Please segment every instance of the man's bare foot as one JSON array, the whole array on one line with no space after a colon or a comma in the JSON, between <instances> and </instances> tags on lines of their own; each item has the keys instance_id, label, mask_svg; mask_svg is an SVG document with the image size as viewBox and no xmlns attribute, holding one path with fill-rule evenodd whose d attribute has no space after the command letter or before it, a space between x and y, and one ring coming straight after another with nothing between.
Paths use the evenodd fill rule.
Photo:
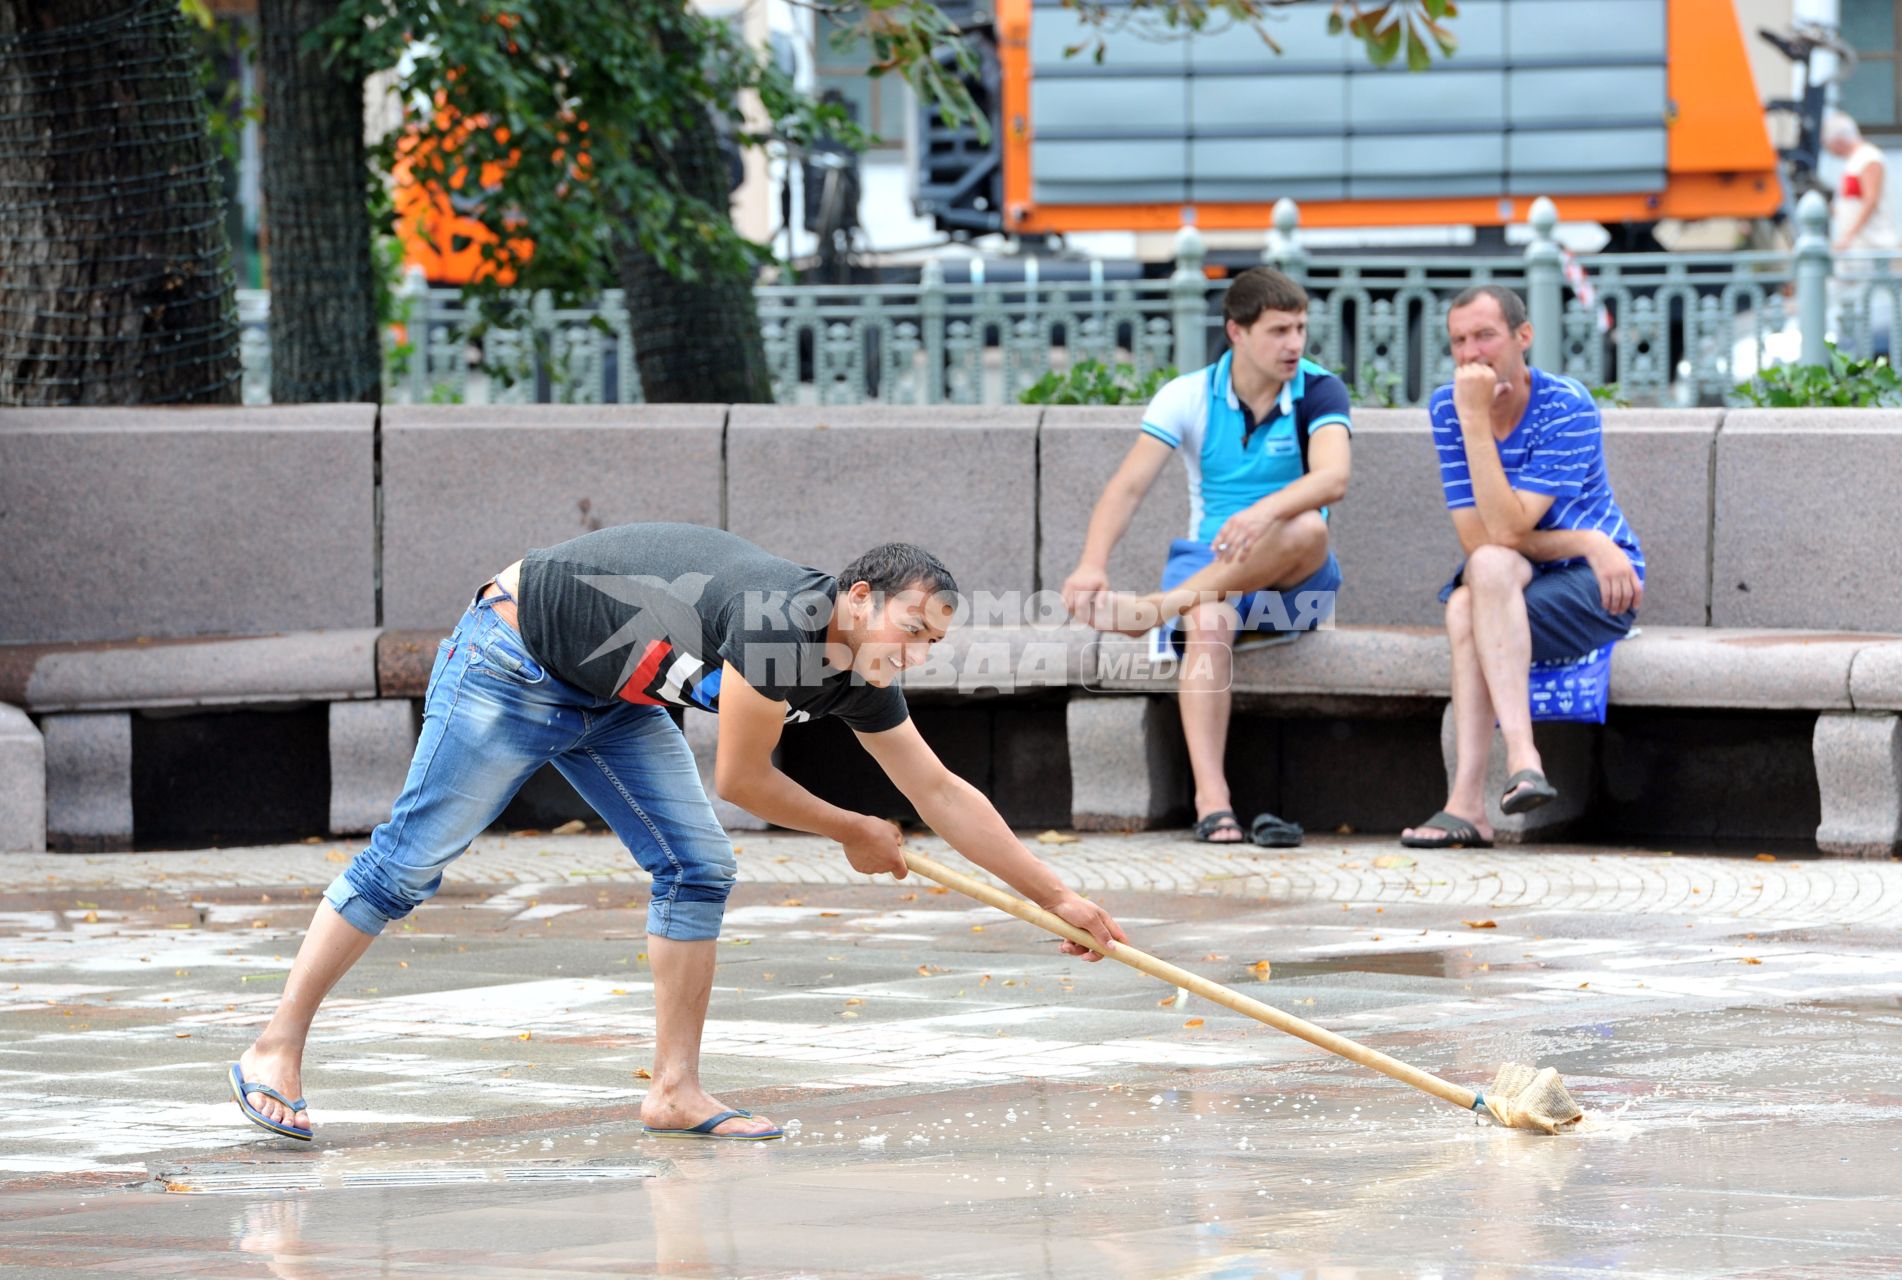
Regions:
<instances>
[{"instance_id":1,"label":"man's bare foot","mask_svg":"<svg viewBox=\"0 0 1902 1280\"><path fill-rule=\"evenodd\" d=\"M691 1129L713 1116L732 1108L695 1087L664 1092L658 1089L651 1089L641 1105L641 1119L646 1126L656 1129ZM736 1116L716 1126L712 1133L723 1135L761 1134L779 1127L760 1116Z\"/></svg>"},{"instance_id":2,"label":"man's bare foot","mask_svg":"<svg viewBox=\"0 0 1902 1280\"><path fill-rule=\"evenodd\" d=\"M302 1097L301 1074L301 1053L288 1049L265 1049L259 1041L241 1055L239 1062L245 1082L269 1086L287 1099L296 1100ZM308 1111L298 1111L293 1115L289 1108L260 1093L248 1094L250 1105L275 1123L300 1128L311 1128Z\"/></svg>"}]
</instances>

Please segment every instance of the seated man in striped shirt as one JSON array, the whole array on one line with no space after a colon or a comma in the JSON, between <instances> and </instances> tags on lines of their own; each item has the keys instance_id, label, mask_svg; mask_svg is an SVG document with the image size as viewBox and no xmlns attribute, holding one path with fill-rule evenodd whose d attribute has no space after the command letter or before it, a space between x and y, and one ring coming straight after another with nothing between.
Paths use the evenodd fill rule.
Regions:
<instances>
[{"instance_id":1,"label":"seated man in striped shirt","mask_svg":"<svg viewBox=\"0 0 1902 1280\"><path fill-rule=\"evenodd\" d=\"M1402 843L1414 847L1486 847L1493 838L1482 793L1495 720L1504 739L1509 777L1499 805L1506 814L1524 813L1556 798L1534 744L1528 688L1529 663L1578 657L1628 634L1642 597L1645 564L1639 541L1614 498L1605 463L1600 416L1591 394L1576 380L1531 367L1525 358L1533 335L1522 298L1507 287L1488 284L1471 287L1455 299L1447 318L1456 379L1433 393L1430 412L1445 499L1467 560L1441 592L1452 651L1452 694L1456 743L1455 777L1444 810L1403 834Z\"/></svg>"}]
</instances>

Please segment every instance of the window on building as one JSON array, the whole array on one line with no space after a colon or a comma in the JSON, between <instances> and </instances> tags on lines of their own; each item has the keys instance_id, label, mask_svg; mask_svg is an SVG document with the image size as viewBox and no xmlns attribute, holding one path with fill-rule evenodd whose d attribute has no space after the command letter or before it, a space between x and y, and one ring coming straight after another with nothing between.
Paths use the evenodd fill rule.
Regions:
<instances>
[{"instance_id":1,"label":"window on building","mask_svg":"<svg viewBox=\"0 0 1902 1280\"><path fill-rule=\"evenodd\" d=\"M1898 31L1902 29L1902 0L1840 0L1840 31L1845 41L1858 52L1858 65L1853 75L1839 88L1840 104L1866 131L1893 132L1902 129L1902 111L1898 105Z\"/></svg>"},{"instance_id":2,"label":"window on building","mask_svg":"<svg viewBox=\"0 0 1902 1280\"><path fill-rule=\"evenodd\" d=\"M868 74L872 56L869 43L862 38L849 39L842 47L834 41L840 31L853 25L825 12L815 13L815 74L814 97L820 97L828 90L836 90L861 128L873 139L873 147L896 148L903 144L907 103L907 86L902 76L895 73L877 77Z\"/></svg>"}]
</instances>

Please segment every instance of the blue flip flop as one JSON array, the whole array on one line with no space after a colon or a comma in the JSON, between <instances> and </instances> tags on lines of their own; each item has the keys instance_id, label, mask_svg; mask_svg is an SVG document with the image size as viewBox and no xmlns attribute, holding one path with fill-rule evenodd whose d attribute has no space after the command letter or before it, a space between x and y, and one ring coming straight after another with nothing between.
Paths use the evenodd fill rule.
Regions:
<instances>
[{"instance_id":1,"label":"blue flip flop","mask_svg":"<svg viewBox=\"0 0 1902 1280\"><path fill-rule=\"evenodd\" d=\"M738 1141L759 1141L784 1138L784 1131L778 1128L756 1133L714 1133L718 1125L736 1117L751 1117L752 1113L741 1108L721 1112L690 1128L666 1129L644 1125L644 1131L649 1135L662 1137Z\"/></svg>"},{"instance_id":2,"label":"blue flip flop","mask_svg":"<svg viewBox=\"0 0 1902 1280\"><path fill-rule=\"evenodd\" d=\"M286 1106L294 1113L306 1110L307 1106L305 1099L289 1100L270 1087L245 1081L239 1063L234 1063L229 1067L228 1078L233 1096L245 1117L252 1123L274 1134L307 1142L313 1139L313 1133L310 1129L274 1122L249 1103L248 1094L260 1093Z\"/></svg>"}]
</instances>

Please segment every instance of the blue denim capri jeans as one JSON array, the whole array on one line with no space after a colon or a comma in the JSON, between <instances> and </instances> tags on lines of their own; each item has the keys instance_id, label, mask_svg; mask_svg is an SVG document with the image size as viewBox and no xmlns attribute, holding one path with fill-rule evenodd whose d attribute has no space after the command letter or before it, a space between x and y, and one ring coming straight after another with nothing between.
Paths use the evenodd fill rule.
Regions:
<instances>
[{"instance_id":1,"label":"blue denim capri jeans","mask_svg":"<svg viewBox=\"0 0 1902 1280\"><path fill-rule=\"evenodd\" d=\"M436 893L446 866L495 820L524 783L545 763L553 763L653 877L646 930L661 937L691 941L717 938L737 868L732 845L713 812L684 735L663 707L602 700L556 678L530 656L516 631L494 613L491 601L477 600L439 649L426 693L422 730L406 781L389 820L375 829L368 844L325 891L325 899L352 927L374 936Z\"/></svg>"}]
</instances>

